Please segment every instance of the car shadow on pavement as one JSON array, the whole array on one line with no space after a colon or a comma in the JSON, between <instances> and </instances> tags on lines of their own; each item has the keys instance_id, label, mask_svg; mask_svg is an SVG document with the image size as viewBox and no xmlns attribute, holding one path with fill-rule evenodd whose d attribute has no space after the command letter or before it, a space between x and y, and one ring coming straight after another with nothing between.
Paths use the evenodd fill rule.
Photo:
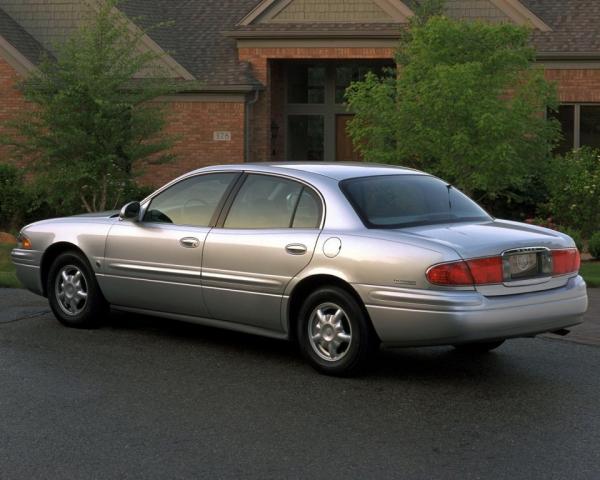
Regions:
<instances>
[{"instance_id":1,"label":"car shadow on pavement","mask_svg":"<svg viewBox=\"0 0 600 480\"><path fill-rule=\"evenodd\" d=\"M211 350L225 350L233 356L237 353L243 352L245 363L250 355L272 366L280 366L283 362L290 369L299 369L310 374L314 372L303 360L295 344L291 342L157 317L123 312L113 312L105 326L119 332L129 332L135 335L155 336L172 344L174 349L179 344L193 345ZM410 380L454 381L461 379L471 382L479 382L491 378L497 379L517 374L514 369L516 361L511 361L511 355L502 350L512 348L506 344L495 351L480 355L472 355L461 353L450 347L400 348L381 348L374 356L366 371L352 380L383 378ZM519 375L529 375L526 371L517 368Z\"/></svg>"},{"instance_id":2,"label":"car shadow on pavement","mask_svg":"<svg viewBox=\"0 0 600 480\"><path fill-rule=\"evenodd\" d=\"M289 354L294 352L293 345L286 341L207 326L155 316L151 316L126 312L112 311L110 317L104 325L118 331L130 331L143 332L147 335L154 335L164 338L168 338L175 342L188 342L221 347L229 347L235 349L253 350L263 352L268 351L274 354Z\"/></svg>"}]
</instances>

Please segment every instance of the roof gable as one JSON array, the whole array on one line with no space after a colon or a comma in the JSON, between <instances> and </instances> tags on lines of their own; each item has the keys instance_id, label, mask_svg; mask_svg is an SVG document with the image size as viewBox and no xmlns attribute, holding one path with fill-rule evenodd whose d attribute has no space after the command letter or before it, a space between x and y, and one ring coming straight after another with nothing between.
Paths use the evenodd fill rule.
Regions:
<instances>
[{"instance_id":1,"label":"roof gable","mask_svg":"<svg viewBox=\"0 0 600 480\"><path fill-rule=\"evenodd\" d=\"M36 41L54 55L57 51L57 45L76 30L81 24L95 9L99 8L100 0L0 0L0 6L6 14ZM141 38L141 50L154 50L160 57L156 62L161 71L170 78L180 78L193 81L194 77L171 57L155 42L147 34ZM140 28L115 9L118 14L122 16L128 27L133 32L138 32ZM139 76L146 76L147 72L140 72Z\"/></svg>"},{"instance_id":2,"label":"roof gable","mask_svg":"<svg viewBox=\"0 0 600 480\"><path fill-rule=\"evenodd\" d=\"M412 10L399 0L263 0L247 15L237 25L244 26L253 24L274 23L400 23L406 23L413 14Z\"/></svg>"},{"instance_id":3,"label":"roof gable","mask_svg":"<svg viewBox=\"0 0 600 480\"><path fill-rule=\"evenodd\" d=\"M519 0L489 0L491 4L502 10L511 20L520 25L525 25L540 31L551 31L551 29L541 18L536 15Z\"/></svg>"},{"instance_id":4,"label":"roof gable","mask_svg":"<svg viewBox=\"0 0 600 480\"><path fill-rule=\"evenodd\" d=\"M495 22L511 22L521 25L528 26L539 31L549 31L552 29L524 3L530 0L446 0L446 13L449 17L463 20L481 20ZM409 7L414 9L418 0L404 0ZM544 3L556 0L539 0Z\"/></svg>"},{"instance_id":5,"label":"roof gable","mask_svg":"<svg viewBox=\"0 0 600 480\"><path fill-rule=\"evenodd\" d=\"M52 55L45 50L43 46L28 33L3 10L0 7L0 55L19 73L23 75L36 68L35 67L45 55L50 56Z\"/></svg>"}]
</instances>

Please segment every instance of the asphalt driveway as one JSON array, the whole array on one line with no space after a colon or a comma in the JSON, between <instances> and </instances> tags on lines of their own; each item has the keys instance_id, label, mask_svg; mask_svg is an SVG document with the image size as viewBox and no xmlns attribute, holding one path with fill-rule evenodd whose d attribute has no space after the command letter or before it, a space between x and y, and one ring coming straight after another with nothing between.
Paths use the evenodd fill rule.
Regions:
<instances>
[{"instance_id":1,"label":"asphalt driveway","mask_svg":"<svg viewBox=\"0 0 600 480\"><path fill-rule=\"evenodd\" d=\"M577 328L569 341L546 338L513 340L488 356L473 359L446 348L383 350L369 375L354 379L336 379L315 374L288 343L138 315L114 314L100 330L87 331L63 328L47 311L46 302L21 291L0 289L0 479L227 478L425 478L597 479L600 468L600 390L598 334L600 290L590 290L592 302L586 325Z\"/></svg>"}]
</instances>

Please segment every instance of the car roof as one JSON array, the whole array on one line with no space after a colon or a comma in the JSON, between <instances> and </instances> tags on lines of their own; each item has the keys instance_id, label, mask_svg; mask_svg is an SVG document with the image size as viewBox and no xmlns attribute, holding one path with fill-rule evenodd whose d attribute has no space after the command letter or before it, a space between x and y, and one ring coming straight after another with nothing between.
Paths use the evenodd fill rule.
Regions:
<instances>
[{"instance_id":1,"label":"car roof","mask_svg":"<svg viewBox=\"0 0 600 480\"><path fill-rule=\"evenodd\" d=\"M246 163L240 164L222 165L200 169L199 171L217 170L254 171L268 173L281 173L295 176L302 178L304 173L315 174L331 178L338 181L353 178L370 176L410 174L427 175L424 173L410 168L381 164L358 162L319 162L282 162L260 163Z\"/></svg>"}]
</instances>

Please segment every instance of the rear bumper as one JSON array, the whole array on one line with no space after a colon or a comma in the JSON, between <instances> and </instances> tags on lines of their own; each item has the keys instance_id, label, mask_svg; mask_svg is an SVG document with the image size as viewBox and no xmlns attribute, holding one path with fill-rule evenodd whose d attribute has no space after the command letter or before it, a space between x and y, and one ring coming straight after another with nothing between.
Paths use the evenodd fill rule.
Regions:
<instances>
[{"instance_id":1,"label":"rear bumper","mask_svg":"<svg viewBox=\"0 0 600 480\"><path fill-rule=\"evenodd\" d=\"M486 297L475 291L444 292L422 291L415 292L408 289L377 289L377 287L360 285L355 286L363 298L375 329L383 343L392 346L418 346L456 344L535 335L571 326L580 323L588 305L586 285L581 276L570 278L565 286L550 290L525 294L491 297Z\"/></svg>"}]
</instances>

